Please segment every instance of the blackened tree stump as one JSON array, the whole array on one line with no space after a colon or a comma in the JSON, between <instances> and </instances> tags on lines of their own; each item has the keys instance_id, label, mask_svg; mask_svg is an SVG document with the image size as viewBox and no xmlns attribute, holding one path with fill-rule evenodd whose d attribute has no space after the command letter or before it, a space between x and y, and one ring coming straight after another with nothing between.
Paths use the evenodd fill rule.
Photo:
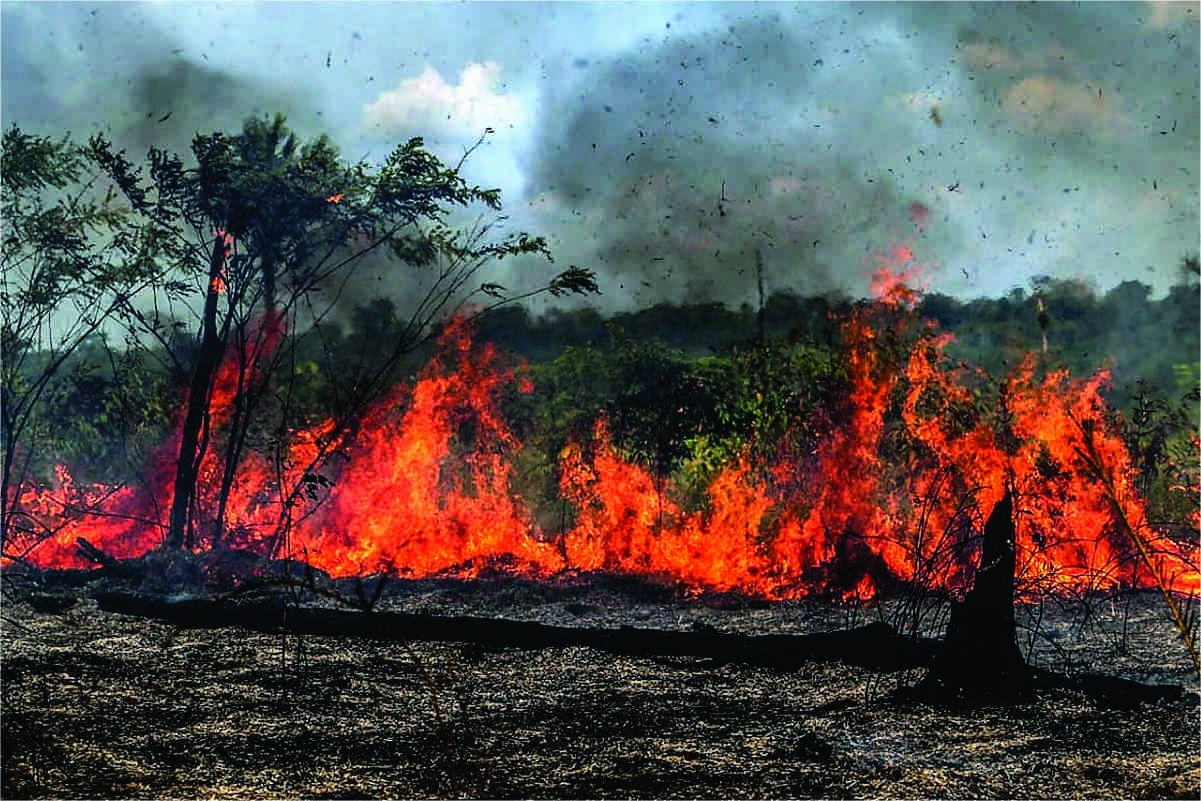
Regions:
<instances>
[{"instance_id":1,"label":"blackened tree stump","mask_svg":"<svg viewBox=\"0 0 1201 801\"><path fill-rule=\"evenodd\" d=\"M963 601L953 605L944 641L936 653L931 670L922 688L932 699L1001 702L1018 701L1029 697L1033 688L1033 673L1026 664L1017 645L1014 609L1015 531L1012 494L1008 491L991 513L984 527L981 562L972 588Z\"/></svg>"}]
</instances>

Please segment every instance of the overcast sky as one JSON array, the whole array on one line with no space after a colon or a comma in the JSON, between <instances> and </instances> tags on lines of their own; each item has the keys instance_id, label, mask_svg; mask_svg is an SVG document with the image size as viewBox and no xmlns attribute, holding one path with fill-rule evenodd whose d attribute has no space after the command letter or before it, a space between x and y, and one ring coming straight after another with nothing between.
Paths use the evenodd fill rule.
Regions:
<instances>
[{"instance_id":1,"label":"overcast sky","mask_svg":"<svg viewBox=\"0 0 1201 801\"><path fill-rule=\"evenodd\" d=\"M754 251L762 251L769 289L865 292L875 254L906 241L928 268L929 288L965 296L1001 294L1039 274L1086 279L1102 290L1129 278L1163 290L1175 279L1180 258L1199 246L1199 12L1197 3L970 4L268 3L5 3L0 4L3 125L83 137L100 127L139 154L151 143L184 149L196 130L236 129L247 114L283 110L302 134L330 133L348 159L378 160L397 142L419 134L438 155L453 161L488 126L496 131L466 165L469 181L502 188L511 225L550 237L560 267L573 263L597 269L610 309L666 300L745 301L754 295Z\"/></svg>"}]
</instances>

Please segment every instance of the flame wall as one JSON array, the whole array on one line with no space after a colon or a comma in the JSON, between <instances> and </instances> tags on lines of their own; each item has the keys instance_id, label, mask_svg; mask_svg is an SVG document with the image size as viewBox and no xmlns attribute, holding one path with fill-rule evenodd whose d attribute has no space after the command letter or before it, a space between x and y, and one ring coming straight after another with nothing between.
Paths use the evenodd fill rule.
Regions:
<instances>
[{"instance_id":1,"label":"flame wall","mask_svg":"<svg viewBox=\"0 0 1201 801\"><path fill-rule=\"evenodd\" d=\"M499 393L518 380L490 345L473 346L465 322L450 325L435 357L412 387L398 386L375 404L350 432L327 422L298 433L275 457L253 450L241 461L227 509L224 543L275 557L292 556L339 576L391 571L410 576L475 575L487 567L536 577L577 569L643 575L701 590L735 591L768 598L790 598L816 593L863 598L906 582L934 589L963 590L973 573L982 521L1009 484L1017 492L1019 585L1029 594L1155 584L1158 578L1180 593L1198 591L1197 544L1172 542L1149 526L1130 455L1108 420L1100 392L1108 377L1103 372L1084 381L1043 369L1033 353L995 386L993 403L980 398L988 378L944 358L950 336L915 318L911 275L881 270L876 280L877 301L844 320L850 390L842 420L825 431L815 453L756 463L748 454L717 471L699 508L685 508L673 483L625 457L610 441L604 421L598 419L591 442L573 442L561 453L559 491L575 512L566 531L541 531L529 506L512 491L513 459L522 447L499 411ZM21 487L19 528L29 533L11 540L5 553L45 567L83 567L75 539L81 537L118 558L140 555L161 542L179 435L156 452L145 487L77 487L63 466L54 485ZM255 382L254 360L230 357L216 381L210 427L224 426L239 388ZM196 504L198 548L207 548L221 470L221 448L212 443L205 454ZM262 350L276 347L283 325L266 320L254 340ZM1151 561L1138 557L1127 525L1150 545ZM907 267L912 255L899 249L893 262ZM887 344L907 343L898 360Z\"/></svg>"}]
</instances>

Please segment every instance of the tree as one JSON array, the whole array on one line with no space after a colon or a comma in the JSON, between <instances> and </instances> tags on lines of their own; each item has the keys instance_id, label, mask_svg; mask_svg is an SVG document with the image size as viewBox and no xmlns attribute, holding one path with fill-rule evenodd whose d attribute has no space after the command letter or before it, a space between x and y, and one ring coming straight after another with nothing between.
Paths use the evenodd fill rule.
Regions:
<instances>
[{"instance_id":1,"label":"tree","mask_svg":"<svg viewBox=\"0 0 1201 801\"><path fill-rule=\"evenodd\" d=\"M47 398L63 389L70 377L67 367L88 342L103 334L107 323L121 321L130 298L163 278L162 265L157 258L154 238L148 229L131 225L127 211L118 207L114 187L105 187L99 168L88 150L65 137L59 140L27 134L14 125L4 133L0 169L0 214L6 222L0 261L0 438L3 460L0 523L0 542L8 555L13 534L37 535L28 516L22 513L21 488L30 477L40 421Z\"/></svg>"},{"instance_id":2,"label":"tree","mask_svg":"<svg viewBox=\"0 0 1201 801\"><path fill-rule=\"evenodd\" d=\"M451 209L480 205L499 212L501 191L469 185L459 174L463 162L448 168L427 151L419 137L397 146L379 168L343 162L333 144L323 136L305 144L287 128L283 115L268 120L248 119L240 133L197 135L192 144L193 165L159 149L150 150L146 175L101 137L93 138L90 149L135 211L167 238L186 276L199 279L203 302L199 325L199 345L191 371L165 546L176 549L221 541L226 504L267 380L279 370L283 351L274 339L324 320L355 271L370 256L383 256L398 265L432 269L433 282L408 317L389 356L355 388L359 406L380 390L393 361L430 335L436 320L474 294L469 284L490 260L522 255L550 257L544 239L522 233L490 241L490 225L455 231L446 222ZM212 436L215 381L222 361L231 358L236 362L219 493L203 537L196 531L199 470ZM558 294L596 291L592 273L571 266L534 291ZM495 305L517 299L496 284L476 286ZM162 337L160 322L143 316L148 332ZM323 444L319 457L329 452L332 441Z\"/></svg>"}]
</instances>

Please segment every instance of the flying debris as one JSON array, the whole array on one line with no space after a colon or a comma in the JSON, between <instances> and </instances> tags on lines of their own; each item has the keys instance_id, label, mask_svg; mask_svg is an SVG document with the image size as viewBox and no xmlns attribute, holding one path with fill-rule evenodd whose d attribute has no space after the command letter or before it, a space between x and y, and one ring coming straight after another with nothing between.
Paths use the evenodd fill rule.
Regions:
<instances>
[{"instance_id":1,"label":"flying debris","mask_svg":"<svg viewBox=\"0 0 1201 801\"><path fill-rule=\"evenodd\" d=\"M930 118L937 126L941 127L943 123L939 106L936 104L931 107L929 114Z\"/></svg>"},{"instance_id":2,"label":"flying debris","mask_svg":"<svg viewBox=\"0 0 1201 801\"><path fill-rule=\"evenodd\" d=\"M327 57L325 63L327 69L331 67L332 55L332 51L327 51Z\"/></svg>"},{"instance_id":3,"label":"flying debris","mask_svg":"<svg viewBox=\"0 0 1201 801\"><path fill-rule=\"evenodd\" d=\"M173 112L169 111L158 119L158 122L161 123L165 122L171 117Z\"/></svg>"}]
</instances>

